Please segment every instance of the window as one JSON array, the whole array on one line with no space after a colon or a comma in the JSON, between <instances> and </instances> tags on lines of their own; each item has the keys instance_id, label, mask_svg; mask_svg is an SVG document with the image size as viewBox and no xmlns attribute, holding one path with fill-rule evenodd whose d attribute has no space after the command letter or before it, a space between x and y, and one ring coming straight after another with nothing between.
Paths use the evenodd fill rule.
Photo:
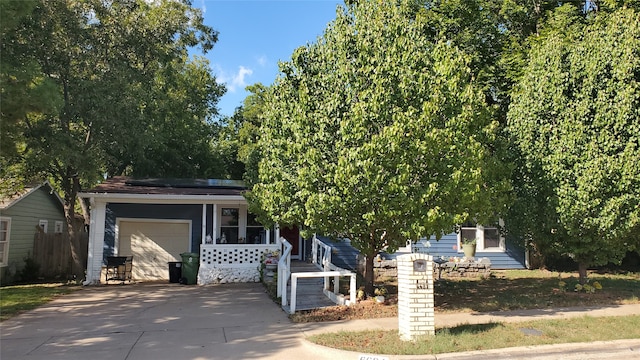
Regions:
<instances>
[{"instance_id":1,"label":"window","mask_svg":"<svg viewBox=\"0 0 640 360\"><path fill-rule=\"evenodd\" d=\"M223 244L237 244L239 239L239 208L222 208L221 219L221 234L218 243Z\"/></svg>"},{"instance_id":2,"label":"window","mask_svg":"<svg viewBox=\"0 0 640 360\"><path fill-rule=\"evenodd\" d=\"M486 227L483 229L484 235L484 244L483 242L484 249L499 248L503 248L504 246L501 239L498 228L490 228Z\"/></svg>"},{"instance_id":3,"label":"window","mask_svg":"<svg viewBox=\"0 0 640 360\"><path fill-rule=\"evenodd\" d=\"M0 266L6 266L7 264L8 252L10 233L11 218L0 218Z\"/></svg>"},{"instance_id":4,"label":"window","mask_svg":"<svg viewBox=\"0 0 640 360\"><path fill-rule=\"evenodd\" d=\"M249 245L275 243L273 229L267 229L256 219L256 215L249 213L246 206L240 205L233 208L221 207L217 208L217 218L215 223L219 224L217 228L215 241L212 243L219 244L232 244Z\"/></svg>"},{"instance_id":5,"label":"window","mask_svg":"<svg viewBox=\"0 0 640 360\"><path fill-rule=\"evenodd\" d=\"M63 232L63 222L61 221L55 221L55 225L54 230L55 233L59 234Z\"/></svg>"},{"instance_id":6,"label":"window","mask_svg":"<svg viewBox=\"0 0 640 360\"><path fill-rule=\"evenodd\" d=\"M477 229L475 225L470 225L466 224L461 227L460 232L460 241L463 242L469 241L475 239L477 239L478 235L477 234Z\"/></svg>"},{"instance_id":7,"label":"window","mask_svg":"<svg viewBox=\"0 0 640 360\"><path fill-rule=\"evenodd\" d=\"M246 243L251 244L266 244L266 233L264 227L256 220L256 216L253 214L247 213L246 239L247 239Z\"/></svg>"},{"instance_id":8,"label":"window","mask_svg":"<svg viewBox=\"0 0 640 360\"><path fill-rule=\"evenodd\" d=\"M480 252L504 252L506 248L504 239L500 234L498 227L494 226L485 226L478 224L465 223L460 228L458 236L458 247L459 251L463 251L461 246L464 241L463 239L476 239L476 249Z\"/></svg>"},{"instance_id":9,"label":"window","mask_svg":"<svg viewBox=\"0 0 640 360\"><path fill-rule=\"evenodd\" d=\"M39 222L39 226L41 227L43 232L46 233L48 232L48 220L40 220Z\"/></svg>"}]
</instances>

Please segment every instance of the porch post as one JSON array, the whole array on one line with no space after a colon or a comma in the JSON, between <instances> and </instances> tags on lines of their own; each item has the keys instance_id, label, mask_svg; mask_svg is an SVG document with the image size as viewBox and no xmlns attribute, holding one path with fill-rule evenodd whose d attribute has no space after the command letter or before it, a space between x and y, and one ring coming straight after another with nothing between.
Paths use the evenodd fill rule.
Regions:
<instances>
[{"instance_id":1,"label":"porch post","mask_svg":"<svg viewBox=\"0 0 640 360\"><path fill-rule=\"evenodd\" d=\"M206 232L206 225L207 213L206 204L202 204L202 215L201 240L201 244L205 244Z\"/></svg>"},{"instance_id":2,"label":"porch post","mask_svg":"<svg viewBox=\"0 0 640 360\"><path fill-rule=\"evenodd\" d=\"M83 285L95 284L99 284L100 280L103 262L103 249L105 228L106 212L106 202L102 201L97 201L94 197L89 200L91 205L90 218L90 226L87 263L87 275Z\"/></svg>"},{"instance_id":3,"label":"porch post","mask_svg":"<svg viewBox=\"0 0 640 360\"><path fill-rule=\"evenodd\" d=\"M215 245L217 242L217 237L218 239L217 232L217 219L218 207L216 203L213 204L213 209L212 220L213 228L212 235L214 243Z\"/></svg>"}]
</instances>

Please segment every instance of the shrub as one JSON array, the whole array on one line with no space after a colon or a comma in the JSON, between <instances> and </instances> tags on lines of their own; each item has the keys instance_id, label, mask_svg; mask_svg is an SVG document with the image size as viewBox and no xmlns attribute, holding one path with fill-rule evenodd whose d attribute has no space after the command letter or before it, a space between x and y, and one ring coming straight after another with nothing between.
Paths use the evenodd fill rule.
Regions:
<instances>
[{"instance_id":1,"label":"shrub","mask_svg":"<svg viewBox=\"0 0 640 360\"><path fill-rule=\"evenodd\" d=\"M19 273L19 277L22 282L35 282L39 277L40 269L40 265L29 255L24 258L25 265Z\"/></svg>"}]
</instances>

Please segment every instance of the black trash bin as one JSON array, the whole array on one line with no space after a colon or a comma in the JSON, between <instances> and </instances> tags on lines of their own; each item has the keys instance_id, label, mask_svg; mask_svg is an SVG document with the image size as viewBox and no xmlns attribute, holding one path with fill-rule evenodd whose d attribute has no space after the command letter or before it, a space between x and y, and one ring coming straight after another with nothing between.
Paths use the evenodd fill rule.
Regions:
<instances>
[{"instance_id":1,"label":"black trash bin","mask_svg":"<svg viewBox=\"0 0 640 360\"><path fill-rule=\"evenodd\" d=\"M169 262L169 282L172 283L179 283L180 279L182 276L182 262Z\"/></svg>"}]
</instances>

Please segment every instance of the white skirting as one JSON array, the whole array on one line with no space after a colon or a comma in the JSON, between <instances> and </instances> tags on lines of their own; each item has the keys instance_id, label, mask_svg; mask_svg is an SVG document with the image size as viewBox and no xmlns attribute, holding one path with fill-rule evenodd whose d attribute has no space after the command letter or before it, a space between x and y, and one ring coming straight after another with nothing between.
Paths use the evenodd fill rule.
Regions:
<instances>
[{"instance_id":1,"label":"white skirting","mask_svg":"<svg viewBox=\"0 0 640 360\"><path fill-rule=\"evenodd\" d=\"M216 284L233 283L260 282L260 275L258 269L253 267L227 267L223 268L215 267L200 267L198 274L198 284L201 285Z\"/></svg>"}]
</instances>

